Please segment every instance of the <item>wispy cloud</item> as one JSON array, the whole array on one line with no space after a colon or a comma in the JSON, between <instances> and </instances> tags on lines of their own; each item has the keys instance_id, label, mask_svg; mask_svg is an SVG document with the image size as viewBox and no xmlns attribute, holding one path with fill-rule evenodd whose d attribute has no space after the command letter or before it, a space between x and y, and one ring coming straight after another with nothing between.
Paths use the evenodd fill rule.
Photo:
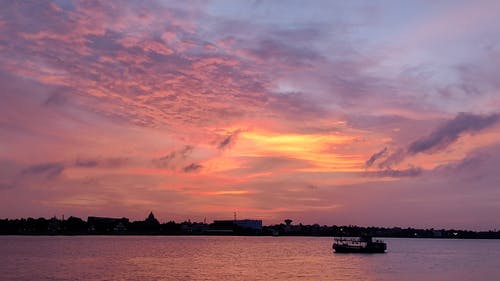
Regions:
<instances>
[{"instance_id":1,"label":"wispy cloud","mask_svg":"<svg viewBox=\"0 0 500 281\"><path fill-rule=\"evenodd\" d=\"M499 115L497 114L482 115L469 113L460 113L454 118L447 121L432 131L429 135L412 142L405 148L399 148L387 156L384 160L379 163L379 167L384 168L389 168L400 163L408 157L420 153L433 154L446 148L458 140L461 135L466 134L473 134L493 126L499 121ZM381 155L375 154L366 162L373 164L374 161L371 161L374 156L377 160Z\"/></svg>"},{"instance_id":2,"label":"wispy cloud","mask_svg":"<svg viewBox=\"0 0 500 281\"><path fill-rule=\"evenodd\" d=\"M431 153L437 150L445 148L455 142L459 138L461 134L468 133L474 133L490 127L498 122L499 118L499 114L479 115L468 113L460 113L453 119L448 121L434 131L429 135L410 144L407 150L409 154L423 153Z\"/></svg>"},{"instance_id":3,"label":"wispy cloud","mask_svg":"<svg viewBox=\"0 0 500 281\"><path fill-rule=\"evenodd\" d=\"M374 153L365 163L365 167L369 168L370 167L372 166L375 161L384 156L387 152L387 147L384 148L378 152Z\"/></svg>"},{"instance_id":4,"label":"wispy cloud","mask_svg":"<svg viewBox=\"0 0 500 281\"><path fill-rule=\"evenodd\" d=\"M221 150L231 147L235 142L240 132L240 130L237 130L228 135L217 145L218 149L222 149Z\"/></svg>"},{"instance_id":5,"label":"wispy cloud","mask_svg":"<svg viewBox=\"0 0 500 281\"><path fill-rule=\"evenodd\" d=\"M409 167L411 168L403 169L396 169L388 168L377 171L371 172L367 172L366 174L367 176L382 177L392 177L396 178L409 177L415 177L420 175L424 172L421 168L417 167Z\"/></svg>"},{"instance_id":6,"label":"wispy cloud","mask_svg":"<svg viewBox=\"0 0 500 281\"><path fill-rule=\"evenodd\" d=\"M185 145L183 148L176 150L172 151L169 153L165 155L158 158L152 159L152 163L159 168L171 168L175 167L175 161L182 161L186 159L190 153L192 153L194 146L189 145Z\"/></svg>"},{"instance_id":7,"label":"wispy cloud","mask_svg":"<svg viewBox=\"0 0 500 281\"><path fill-rule=\"evenodd\" d=\"M131 161L129 159L125 157L111 157L109 158L79 158L74 162L74 166L84 168L93 168L97 167L110 168L117 168L123 166Z\"/></svg>"},{"instance_id":8,"label":"wispy cloud","mask_svg":"<svg viewBox=\"0 0 500 281\"><path fill-rule=\"evenodd\" d=\"M183 168L183 170L185 173L189 173L196 172L200 171L203 167L201 164L195 163L191 163Z\"/></svg>"},{"instance_id":9,"label":"wispy cloud","mask_svg":"<svg viewBox=\"0 0 500 281\"><path fill-rule=\"evenodd\" d=\"M41 175L49 179L52 179L60 175L64 171L65 167L63 163L59 163L56 162L52 163L45 163L33 165L28 167L23 170L22 169L22 174L27 175Z\"/></svg>"}]
</instances>

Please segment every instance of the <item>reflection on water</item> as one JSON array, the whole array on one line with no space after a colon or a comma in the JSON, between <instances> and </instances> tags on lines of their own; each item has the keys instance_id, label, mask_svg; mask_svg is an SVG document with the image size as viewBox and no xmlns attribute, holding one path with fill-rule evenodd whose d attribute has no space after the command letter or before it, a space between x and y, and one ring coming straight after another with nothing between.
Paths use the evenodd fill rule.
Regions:
<instances>
[{"instance_id":1,"label":"reflection on water","mask_svg":"<svg viewBox=\"0 0 500 281\"><path fill-rule=\"evenodd\" d=\"M67 237L38 237L4 236L0 238L0 279L5 280L290 280L494 280L500 276L500 240L446 240L424 239L385 239L388 244L388 254L333 254L331 247L333 238L291 237L133 237L89 236Z\"/></svg>"}]
</instances>

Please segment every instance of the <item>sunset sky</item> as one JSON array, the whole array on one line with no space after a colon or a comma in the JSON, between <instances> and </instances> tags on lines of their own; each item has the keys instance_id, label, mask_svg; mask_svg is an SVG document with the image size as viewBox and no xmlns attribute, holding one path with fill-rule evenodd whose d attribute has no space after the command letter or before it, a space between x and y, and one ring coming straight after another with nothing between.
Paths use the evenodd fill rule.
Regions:
<instances>
[{"instance_id":1,"label":"sunset sky","mask_svg":"<svg viewBox=\"0 0 500 281\"><path fill-rule=\"evenodd\" d=\"M122 216L142 220L152 210L160 221L231 219L235 210L240 218L260 218L268 225L291 217L295 223L344 224L485 229L500 229L500 1L67 1L1 1L0 6L0 218L67 216Z\"/></svg>"}]
</instances>

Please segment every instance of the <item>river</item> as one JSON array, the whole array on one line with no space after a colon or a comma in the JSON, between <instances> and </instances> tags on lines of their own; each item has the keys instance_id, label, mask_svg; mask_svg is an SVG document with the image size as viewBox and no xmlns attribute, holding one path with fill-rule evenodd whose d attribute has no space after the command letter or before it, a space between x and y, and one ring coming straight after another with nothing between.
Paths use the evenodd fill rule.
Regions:
<instances>
[{"instance_id":1,"label":"river","mask_svg":"<svg viewBox=\"0 0 500 281\"><path fill-rule=\"evenodd\" d=\"M389 246L386 254L333 254L331 246L334 239L322 237L252 237L196 236L0 236L0 280L288 280L444 280L500 280L500 240L397 239L384 239Z\"/></svg>"}]
</instances>

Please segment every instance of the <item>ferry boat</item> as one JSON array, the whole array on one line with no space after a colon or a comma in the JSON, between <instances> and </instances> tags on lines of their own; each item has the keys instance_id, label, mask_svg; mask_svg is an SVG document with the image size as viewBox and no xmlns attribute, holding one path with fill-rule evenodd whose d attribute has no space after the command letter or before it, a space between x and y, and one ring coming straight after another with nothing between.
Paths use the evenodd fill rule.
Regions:
<instances>
[{"instance_id":1,"label":"ferry boat","mask_svg":"<svg viewBox=\"0 0 500 281\"><path fill-rule=\"evenodd\" d=\"M332 246L333 250L337 253L385 253L387 247L386 243L380 240L373 240L371 236L364 236L357 238L346 238L342 237L333 239L335 240Z\"/></svg>"}]
</instances>

